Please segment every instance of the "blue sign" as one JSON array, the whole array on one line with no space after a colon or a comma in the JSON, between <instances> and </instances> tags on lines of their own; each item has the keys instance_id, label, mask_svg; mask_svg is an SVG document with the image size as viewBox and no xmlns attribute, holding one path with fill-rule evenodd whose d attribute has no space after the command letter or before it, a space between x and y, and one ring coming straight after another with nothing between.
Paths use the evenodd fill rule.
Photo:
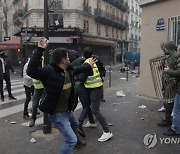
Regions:
<instances>
[{"instance_id":1,"label":"blue sign","mask_svg":"<svg viewBox=\"0 0 180 154\"><path fill-rule=\"evenodd\" d=\"M156 30L158 31L165 30L165 23L163 18L162 18L158 20L156 26Z\"/></svg>"}]
</instances>

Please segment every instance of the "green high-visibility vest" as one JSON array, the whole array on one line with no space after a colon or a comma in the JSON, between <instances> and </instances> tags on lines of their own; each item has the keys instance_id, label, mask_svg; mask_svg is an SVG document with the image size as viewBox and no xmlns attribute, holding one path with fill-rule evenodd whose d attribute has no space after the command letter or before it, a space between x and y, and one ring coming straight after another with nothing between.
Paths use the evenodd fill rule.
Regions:
<instances>
[{"instance_id":1,"label":"green high-visibility vest","mask_svg":"<svg viewBox=\"0 0 180 154\"><path fill-rule=\"evenodd\" d=\"M85 87L88 88L95 88L99 87L103 85L102 80L100 76L100 73L96 64L94 64L93 69L93 76L88 76L86 82L84 84ZM89 58L83 63L91 63L89 62L93 59L91 58Z\"/></svg>"}]
</instances>

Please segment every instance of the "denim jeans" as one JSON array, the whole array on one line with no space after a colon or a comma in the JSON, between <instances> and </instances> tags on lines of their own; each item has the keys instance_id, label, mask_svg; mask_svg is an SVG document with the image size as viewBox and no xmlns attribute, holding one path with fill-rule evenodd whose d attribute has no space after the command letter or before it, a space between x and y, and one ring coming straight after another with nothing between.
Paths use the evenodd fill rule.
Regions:
<instances>
[{"instance_id":1,"label":"denim jeans","mask_svg":"<svg viewBox=\"0 0 180 154\"><path fill-rule=\"evenodd\" d=\"M172 127L171 125L172 131L173 129L176 133L180 134L180 94L176 94L174 102L173 114L173 118Z\"/></svg>"},{"instance_id":2,"label":"denim jeans","mask_svg":"<svg viewBox=\"0 0 180 154\"><path fill-rule=\"evenodd\" d=\"M41 98L44 91L44 88L40 89L34 89L33 101L32 106L32 119L35 120L36 120L37 114L37 109L39 105L39 102Z\"/></svg>"},{"instance_id":3,"label":"denim jeans","mask_svg":"<svg viewBox=\"0 0 180 154\"><path fill-rule=\"evenodd\" d=\"M79 125L79 124L74 114L74 112L66 111L68 112L64 112L53 115L49 115L49 119L52 124L63 136L65 141L61 148L59 152L59 154L69 154L74 147L77 143L78 137L79 139L79 133L78 135L77 129Z\"/></svg>"},{"instance_id":4,"label":"denim jeans","mask_svg":"<svg viewBox=\"0 0 180 154\"><path fill-rule=\"evenodd\" d=\"M82 105L83 109L79 116L78 121L82 124L87 117L88 116L90 124L91 123L95 123L94 118L92 114L90 106L91 104L90 97L89 97L87 89L83 86L85 85L79 84L77 85L76 86L76 91Z\"/></svg>"}]
</instances>

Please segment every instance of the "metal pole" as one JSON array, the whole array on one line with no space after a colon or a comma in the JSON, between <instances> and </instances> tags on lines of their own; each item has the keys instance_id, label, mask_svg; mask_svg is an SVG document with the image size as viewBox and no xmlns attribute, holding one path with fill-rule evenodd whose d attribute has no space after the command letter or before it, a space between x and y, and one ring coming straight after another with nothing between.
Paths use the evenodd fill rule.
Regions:
<instances>
[{"instance_id":1,"label":"metal pole","mask_svg":"<svg viewBox=\"0 0 180 154\"><path fill-rule=\"evenodd\" d=\"M48 22L48 0L44 0L44 37L48 39L49 39L49 35ZM43 129L43 133L46 134L50 134L52 130L50 121L48 119L48 114L46 114L44 113ZM45 64L47 65L49 62L49 57L48 50L46 49L44 54Z\"/></svg>"},{"instance_id":2,"label":"metal pole","mask_svg":"<svg viewBox=\"0 0 180 154\"><path fill-rule=\"evenodd\" d=\"M109 87L111 87L111 66L109 66Z\"/></svg>"},{"instance_id":3,"label":"metal pole","mask_svg":"<svg viewBox=\"0 0 180 154\"><path fill-rule=\"evenodd\" d=\"M128 81L128 76L129 66L127 66L126 69L126 81Z\"/></svg>"}]
</instances>

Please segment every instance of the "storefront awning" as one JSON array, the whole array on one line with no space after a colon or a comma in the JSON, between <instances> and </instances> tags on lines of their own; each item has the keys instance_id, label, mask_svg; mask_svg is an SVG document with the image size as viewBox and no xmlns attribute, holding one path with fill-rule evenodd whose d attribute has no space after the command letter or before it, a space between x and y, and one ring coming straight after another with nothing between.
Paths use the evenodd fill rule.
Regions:
<instances>
[{"instance_id":1,"label":"storefront awning","mask_svg":"<svg viewBox=\"0 0 180 154\"><path fill-rule=\"evenodd\" d=\"M82 42L80 43L85 44L91 44L98 45L109 46L116 47L116 41L107 40L96 38L86 37L82 37Z\"/></svg>"},{"instance_id":2,"label":"storefront awning","mask_svg":"<svg viewBox=\"0 0 180 154\"><path fill-rule=\"evenodd\" d=\"M21 48L20 37L15 37L10 40L2 42L0 42L0 50L8 50L17 49Z\"/></svg>"}]
</instances>

